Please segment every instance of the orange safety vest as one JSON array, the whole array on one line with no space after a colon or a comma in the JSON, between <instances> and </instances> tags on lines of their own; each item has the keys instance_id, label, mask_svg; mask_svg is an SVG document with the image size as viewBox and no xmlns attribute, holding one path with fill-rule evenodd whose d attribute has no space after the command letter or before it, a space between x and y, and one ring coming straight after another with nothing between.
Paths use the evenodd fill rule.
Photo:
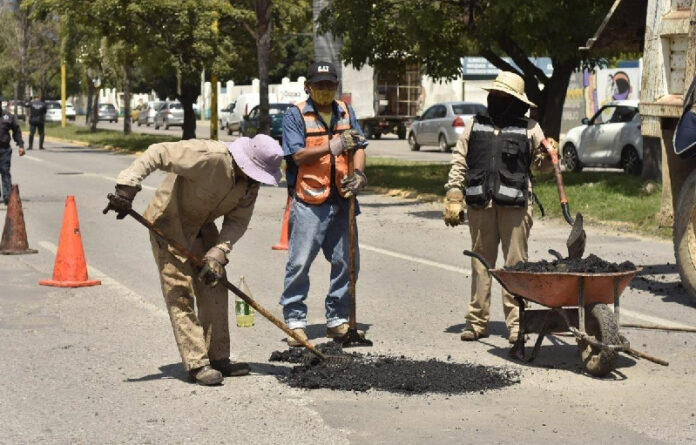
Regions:
<instances>
[{"instance_id":1,"label":"orange safety vest","mask_svg":"<svg viewBox=\"0 0 696 445\"><path fill-rule=\"evenodd\" d=\"M344 198L346 192L341 186L341 181L348 173L348 160L345 152L335 158L330 152L313 163L299 166L295 190L298 198L302 201L309 204L321 204L330 196L332 183L331 178L332 166L335 172L334 180L340 196ZM297 105L303 117L305 126L305 147L314 147L328 144L330 136L351 128L350 123L350 118L347 106L343 101L337 101L339 108L343 113L330 132L316 113L302 113L307 102L302 102Z\"/></svg>"}]
</instances>

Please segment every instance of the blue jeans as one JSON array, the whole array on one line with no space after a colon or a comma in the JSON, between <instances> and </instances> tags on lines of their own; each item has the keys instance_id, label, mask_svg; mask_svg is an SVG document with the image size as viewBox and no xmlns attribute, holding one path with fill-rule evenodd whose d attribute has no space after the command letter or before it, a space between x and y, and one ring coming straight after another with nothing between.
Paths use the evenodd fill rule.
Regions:
<instances>
[{"instance_id":1,"label":"blue jeans","mask_svg":"<svg viewBox=\"0 0 696 445\"><path fill-rule=\"evenodd\" d=\"M12 149L8 147L9 148L0 148L0 176L2 180L2 198L5 204L8 202L11 189L11 178L10 171L11 163Z\"/></svg>"},{"instance_id":2,"label":"blue jeans","mask_svg":"<svg viewBox=\"0 0 696 445\"><path fill-rule=\"evenodd\" d=\"M330 283L329 290L325 300L327 327L335 327L348 321L350 309L349 280L349 237L348 224L349 200L338 198L319 205L309 205L294 199L291 206L289 221L289 231L288 258L284 283L284 290L280 300L285 320L291 329L306 327L307 309L305 302L310 286L309 270L320 249L331 264ZM359 268L359 252L356 228L356 263L355 267L356 281Z\"/></svg>"}]
</instances>

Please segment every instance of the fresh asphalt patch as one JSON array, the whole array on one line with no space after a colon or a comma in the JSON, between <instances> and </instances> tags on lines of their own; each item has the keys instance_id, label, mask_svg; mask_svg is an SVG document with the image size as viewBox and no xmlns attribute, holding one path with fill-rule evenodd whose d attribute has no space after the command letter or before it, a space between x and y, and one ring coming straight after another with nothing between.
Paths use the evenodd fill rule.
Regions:
<instances>
[{"instance_id":1,"label":"fresh asphalt patch","mask_svg":"<svg viewBox=\"0 0 696 445\"><path fill-rule=\"evenodd\" d=\"M285 351L274 351L269 360L275 362L299 363L290 372L275 376L278 380L292 387L308 389L328 388L333 390L362 392L372 390L409 394L440 393L444 394L481 393L510 386L520 382L519 373L509 368L459 363L449 363L433 359L425 361L411 360L404 356L396 357L368 354L364 355L356 352L346 353L338 343L325 343L316 346L325 354L334 357L342 357L346 359L342 365L336 365L332 360L326 363L314 361L307 351L296 347Z\"/></svg>"}]
</instances>

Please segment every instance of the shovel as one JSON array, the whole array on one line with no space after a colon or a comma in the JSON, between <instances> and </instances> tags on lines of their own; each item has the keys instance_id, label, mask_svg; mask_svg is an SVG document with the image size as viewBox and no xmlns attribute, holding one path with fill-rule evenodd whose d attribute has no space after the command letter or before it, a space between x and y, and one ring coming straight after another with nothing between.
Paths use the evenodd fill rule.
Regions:
<instances>
[{"instance_id":1,"label":"shovel","mask_svg":"<svg viewBox=\"0 0 696 445\"><path fill-rule=\"evenodd\" d=\"M336 342L341 343L344 348L363 346L372 346L373 342L365 338L365 335L357 330L356 311L356 287L355 264L356 251L355 240L356 236L355 211L355 195L351 195L349 199L349 280L350 305L349 328L347 333L341 337L335 339ZM354 174L354 150L348 150L348 175Z\"/></svg>"},{"instance_id":2,"label":"shovel","mask_svg":"<svg viewBox=\"0 0 696 445\"><path fill-rule=\"evenodd\" d=\"M552 146L547 146L547 152L551 158L554 170L554 174L560 200L563 215L566 221L572 226L570 234L566 243L568 250L568 257L572 259L581 259L585 249L586 241L586 234L583 228L583 217L581 213L577 213L574 220L570 215L569 206L562 177L558 155L556 148Z\"/></svg>"},{"instance_id":3,"label":"shovel","mask_svg":"<svg viewBox=\"0 0 696 445\"><path fill-rule=\"evenodd\" d=\"M345 365L350 360L350 356L327 356L315 348L312 344L300 337L295 333L283 322L268 311L253 299L230 282L224 277L219 277L219 283L235 294L288 335L300 343L308 350L323 362L332 365ZM189 250L178 242L168 237L159 229L134 210L130 209L127 214L147 228L160 239L177 250L185 257L190 260L195 267L200 268L204 267L204 262ZM107 207L103 212L105 215L108 211Z\"/></svg>"}]
</instances>

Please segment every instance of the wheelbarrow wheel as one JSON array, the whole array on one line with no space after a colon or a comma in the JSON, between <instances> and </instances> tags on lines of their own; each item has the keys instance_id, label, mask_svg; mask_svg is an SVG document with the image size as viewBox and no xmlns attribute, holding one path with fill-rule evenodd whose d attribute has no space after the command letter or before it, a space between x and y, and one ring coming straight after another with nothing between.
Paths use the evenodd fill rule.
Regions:
<instances>
[{"instance_id":1,"label":"wheelbarrow wheel","mask_svg":"<svg viewBox=\"0 0 696 445\"><path fill-rule=\"evenodd\" d=\"M606 304L595 304L586 306L586 311L585 330L588 335L593 336L602 343L614 345L619 344L621 340L617 323L614 314ZM589 344L583 340L579 340L579 346L583 363L588 372L592 375L600 377L604 376L611 372L615 367L615 360L617 356L617 351L598 348Z\"/></svg>"}]
</instances>

